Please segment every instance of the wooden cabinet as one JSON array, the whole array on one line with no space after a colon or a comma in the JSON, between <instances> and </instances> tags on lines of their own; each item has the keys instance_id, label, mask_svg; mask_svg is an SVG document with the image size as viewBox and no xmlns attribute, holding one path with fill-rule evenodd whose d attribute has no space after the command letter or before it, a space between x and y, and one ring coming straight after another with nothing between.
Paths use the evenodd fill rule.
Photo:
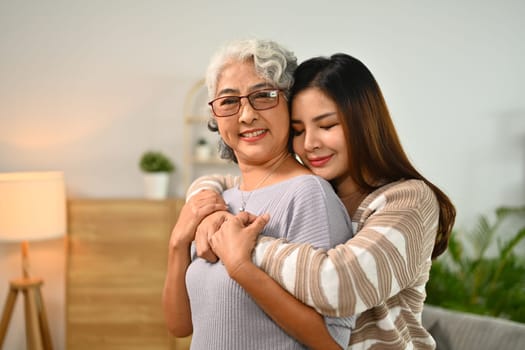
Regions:
<instances>
[{"instance_id":1,"label":"wooden cabinet","mask_svg":"<svg viewBox=\"0 0 525 350\"><path fill-rule=\"evenodd\" d=\"M169 236L183 202L181 199L156 200L97 200L75 199L68 202L69 231L67 275L67 350L127 350L186 349L188 341L184 340L176 340L169 336L165 325L161 304L161 297L166 269Z\"/></svg>"}]
</instances>

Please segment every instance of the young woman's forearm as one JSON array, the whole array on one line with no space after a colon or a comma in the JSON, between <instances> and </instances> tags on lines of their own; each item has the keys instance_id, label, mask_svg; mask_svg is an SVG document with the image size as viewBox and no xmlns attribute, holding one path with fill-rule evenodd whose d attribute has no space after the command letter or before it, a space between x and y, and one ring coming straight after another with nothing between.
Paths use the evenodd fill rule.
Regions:
<instances>
[{"instance_id":1,"label":"young woman's forearm","mask_svg":"<svg viewBox=\"0 0 525 350\"><path fill-rule=\"evenodd\" d=\"M328 331L323 317L314 310L299 301L287 292L269 276L250 262L246 262L237 268L230 277L242 286L245 290L266 313L288 334L311 349L336 350L341 350L341 348L334 340Z\"/></svg>"},{"instance_id":2,"label":"young woman's forearm","mask_svg":"<svg viewBox=\"0 0 525 350\"><path fill-rule=\"evenodd\" d=\"M213 174L215 175L210 175L202 176L198 178L192 182L187 190L186 195L186 199L187 201L192 197L199 192L203 190L209 190L221 194L225 190L239 184L240 180L240 177L231 175Z\"/></svg>"},{"instance_id":3,"label":"young woman's forearm","mask_svg":"<svg viewBox=\"0 0 525 350\"><path fill-rule=\"evenodd\" d=\"M336 317L355 315L377 305L415 283L430 260L436 232L439 210L433 192L421 182L407 181L384 192L379 199L370 203L365 212L374 214L366 218L366 222L352 239L327 251L302 244L285 242L284 240L267 237L260 238L255 248L254 262L289 292L324 315ZM373 280L370 276L376 276Z\"/></svg>"}]
</instances>

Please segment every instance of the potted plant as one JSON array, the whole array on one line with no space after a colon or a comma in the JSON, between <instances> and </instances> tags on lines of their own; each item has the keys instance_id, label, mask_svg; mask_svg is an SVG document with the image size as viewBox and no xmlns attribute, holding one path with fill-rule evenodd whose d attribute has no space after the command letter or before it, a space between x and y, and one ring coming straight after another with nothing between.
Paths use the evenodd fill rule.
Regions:
<instances>
[{"instance_id":1,"label":"potted plant","mask_svg":"<svg viewBox=\"0 0 525 350\"><path fill-rule=\"evenodd\" d=\"M477 225L472 231L454 231L450 239L447 252L433 263L430 274L430 279L427 285L427 303L451 309L496 317L506 318L518 322L525 322L525 258L514 250L525 238L525 226L522 226L525 219L525 206L522 207L501 207L496 210L496 219L492 222L485 216L481 216ZM489 247L496 247L496 254L488 254Z\"/></svg>"},{"instance_id":2,"label":"potted plant","mask_svg":"<svg viewBox=\"0 0 525 350\"><path fill-rule=\"evenodd\" d=\"M166 198L168 194L169 180L170 173L171 173L176 169L170 158L160 151L147 151L140 157L139 166L143 173L144 177L145 197L149 199L162 199Z\"/></svg>"}]
</instances>

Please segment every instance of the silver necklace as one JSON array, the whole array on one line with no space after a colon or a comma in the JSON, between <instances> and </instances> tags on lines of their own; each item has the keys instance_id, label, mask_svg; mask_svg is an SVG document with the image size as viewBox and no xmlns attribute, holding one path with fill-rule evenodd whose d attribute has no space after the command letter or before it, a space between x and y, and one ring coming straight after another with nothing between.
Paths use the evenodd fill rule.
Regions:
<instances>
[{"instance_id":1,"label":"silver necklace","mask_svg":"<svg viewBox=\"0 0 525 350\"><path fill-rule=\"evenodd\" d=\"M239 189L241 193L241 205L239 209L240 212L244 212L246 209L247 202L248 202L253 192L259 188L271 175L275 173L279 167L283 164L286 159L288 158L289 154L273 166L270 170L257 184L254 189L249 192L245 200L244 195L244 191L240 190L240 186L239 184Z\"/></svg>"}]
</instances>

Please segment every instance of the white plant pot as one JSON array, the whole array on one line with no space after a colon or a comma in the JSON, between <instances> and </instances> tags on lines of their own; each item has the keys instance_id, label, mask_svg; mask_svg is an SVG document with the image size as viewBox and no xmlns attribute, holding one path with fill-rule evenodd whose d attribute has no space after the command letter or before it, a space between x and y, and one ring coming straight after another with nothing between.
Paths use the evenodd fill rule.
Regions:
<instances>
[{"instance_id":1,"label":"white plant pot","mask_svg":"<svg viewBox=\"0 0 525 350\"><path fill-rule=\"evenodd\" d=\"M168 194L169 182L169 177L170 173L166 172L157 172L153 173L143 173L144 182L145 198L150 199L163 199L167 198Z\"/></svg>"},{"instance_id":2,"label":"white plant pot","mask_svg":"<svg viewBox=\"0 0 525 350\"><path fill-rule=\"evenodd\" d=\"M207 161L211 158L212 154L212 150L210 146L206 144L207 145L197 145L195 148L195 158L200 161Z\"/></svg>"}]
</instances>

